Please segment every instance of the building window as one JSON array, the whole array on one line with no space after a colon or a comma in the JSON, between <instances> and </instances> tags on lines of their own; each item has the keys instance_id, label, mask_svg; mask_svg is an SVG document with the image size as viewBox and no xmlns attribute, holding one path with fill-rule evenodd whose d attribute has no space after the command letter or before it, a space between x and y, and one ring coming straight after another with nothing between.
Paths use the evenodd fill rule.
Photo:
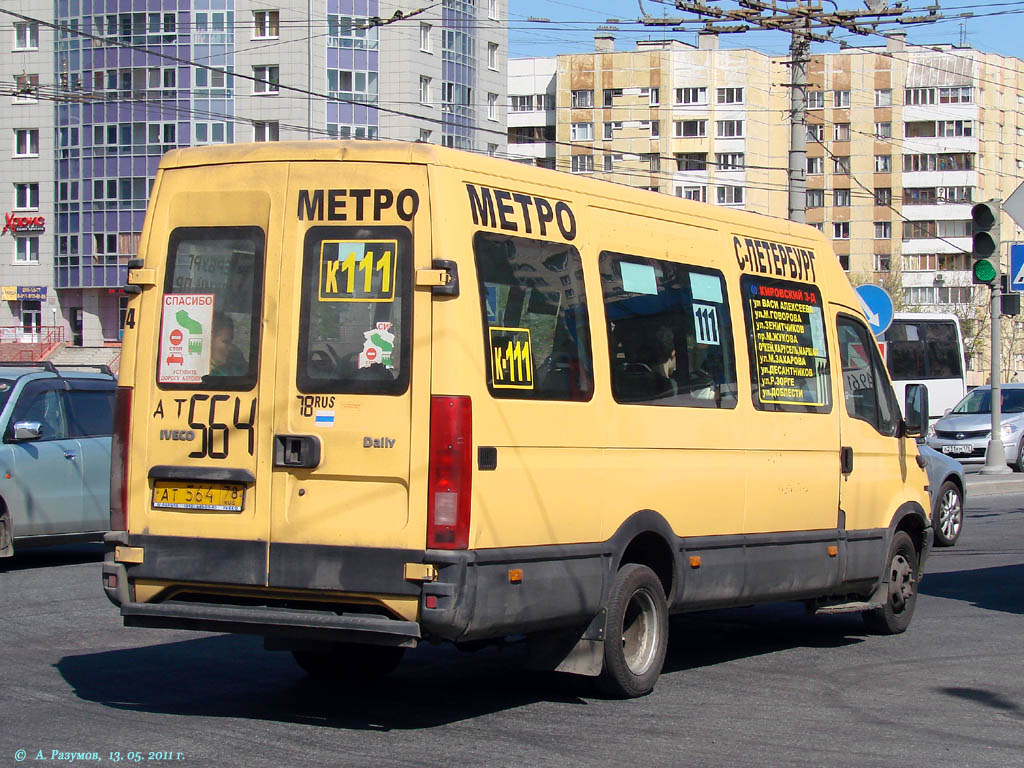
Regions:
<instances>
[{"instance_id":1,"label":"building window","mask_svg":"<svg viewBox=\"0 0 1024 768\"><path fill-rule=\"evenodd\" d=\"M573 155L571 158L571 169L573 173L592 173L594 170L594 160L593 155Z\"/></svg>"},{"instance_id":2,"label":"building window","mask_svg":"<svg viewBox=\"0 0 1024 768\"><path fill-rule=\"evenodd\" d=\"M833 207L849 207L851 203L851 191L847 187L833 190Z\"/></svg>"},{"instance_id":3,"label":"building window","mask_svg":"<svg viewBox=\"0 0 1024 768\"><path fill-rule=\"evenodd\" d=\"M973 103L972 90L972 86L962 86L960 87L938 87L938 102L942 104Z\"/></svg>"},{"instance_id":4,"label":"building window","mask_svg":"<svg viewBox=\"0 0 1024 768\"><path fill-rule=\"evenodd\" d=\"M890 254L874 254L873 263L873 270L876 272L889 272L891 269L891 258Z\"/></svg>"},{"instance_id":5,"label":"building window","mask_svg":"<svg viewBox=\"0 0 1024 768\"><path fill-rule=\"evenodd\" d=\"M649 91L649 106L660 106L660 88L656 87L652 87Z\"/></svg>"},{"instance_id":6,"label":"building window","mask_svg":"<svg viewBox=\"0 0 1024 768\"><path fill-rule=\"evenodd\" d=\"M834 123L833 140L836 141L850 141L850 123Z\"/></svg>"},{"instance_id":7,"label":"building window","mask_svg":"<svg viewBox=\"0 0 1024 768\"><path fill-rule=\"evenodd\" d=\"M24 210L37 209L39 206L39 183L15 183L15 208L19 210Z\"/></svg>"},{"instance_id":8,"label":"building window","mask_svg":"<svg viewBox=\"0 0 1024 768\"><path fill-rule=\"evenodd\" d=\"M806 91L806 109L824 109L824 92L819 90Z\"/></svg>"},{"instance_id":9,"label":"building window","mask_svg":"<svg viewBox=\"0 0 1024 768\"><path fill-rule=\"evenodd\" d=\"M14 157L35 157L39 155L39 129L15 129L15 146Z\"/></svg>"},{"instance_id":10,"label":"building window","mask_svg":"<svg viewBox=\"0 0 1024 768\"><path fill-rule=\"evenodd\" d=\"M738 170L744 169L744 153L716 153L716 164L719 171Z\"/></svg>"},{"instance_id":11,"label":"building window","mask_svg":"<svg viewBox=\"0 0 1024 768\"><path fill-rule=\"evenodd\" d=\"M874 137L878 139L887 139L892 137L892 126L891 122L876 122L874 125Z\"/></svg>"},{"instance_id":12,"label":"building window","mask_svg":"<svg viewBox=\"0 0 1024 768\"><path fill-rule=\"evenodd\" d=\"M743 203L743 194L744 188L740 186L725 185L716 187L716 195L717 203L721 205L734 205Z\"/></svg>"},{"instance_id":13,"label":"building window","mask_svg":"<svg viewBox=\"0 0 1024 768\"><path fill-rule=\"evenodd\" d=\"M892 105L892 89L875 89L875 107L886 107Z\"/></svg>"},{"instance_id":14,"label":"building window","mask_svg":"<svg viewBox=\"0 0 1024 768\"><path fill-rule=\"evenodd\" d=\"M420 23L420 50L426 52L431 52L431 45L430 34L432 27L430 24Z\"/></svg>"},{"instance_id":15,"label":"building window","mask_svg":"<svg viewBox=\"0 0 1024 768\"><path fill-rule=\"evenodd\" d=\"M675 137L702 137L706 136L706 120L684 120L682 121L675 121Z\"/></svg>"},{"instance_id":16,"label":"building window","mask_svg":"<svg viewBox=\"0 0 1024 768\"><path fill-rule=\"evenodd\" d=\"M875 206L890 206L892 201L891 188L875 188L874 193Z\"/></svg>"},{"instance_id":17,"label":"building window","mask_svg":"<svg viewBox=\"0 0 1024 768\"><path fill-rule=\"evenodd\" d=\"M487 48L487 54L488 68L491 70L498 70L498 53L499 47L497 43L489 42Z\"/></svg>"},{"instance_id":18,"label":"building window","mask_svg":"<svg viewBox=\"0 0 1024 768\"><path fill-rule=\"evenodd\" d=\"M680 186L675 188L675 195L682 198L699 202L707 202L706 191L706 187L694 185L695 186Z\"/></svg>"},{"instance_id":19,"label":"building window","mask_svg":"<svg viewBox=\"0 0 1024 768\"><path fill-rule=\"evenodd\" d=\"M656 120L651 120L653 121L649 121L650 132L652 138L656 137L660 137L660 122Z\"/></svg>"},{"instance_id":20,"label":"building window","mask_svg":"<svg viewBox=\"0 0 1024 768\"><path fill-rule=\"evenodd\" d=\"M493 20L498 20L497 12L498 8L498 4L497 0L488 0L487 5L488 8L487 13L487 18Z\"/></svg>"},{"instance_id":21,"label":"building window","mask_svg":"<svg viewBox=\"0 0 1024 768\"><path fill-rule=\"evenodd\" d=\"M419 102L424 105L429 105L429 94L431 78L426 76L421 75L419 79L420 84L419 89Z\"/></svg>"},{"instance_id":22,"label":"building window","mask_svg":"<svg viewBox=\"0 0 1024 768\"><path fill-rule=\"evenodd\" d=\"M914 305L930 305L935 303L935 288L931 286L921 286L919 287L904 287L904 300L905 304Z\"/></svg>"},{"instance_id":23,"label":"building window","mask_svg":"<svg viewBox=\"0 0 1024 768\"><path fill-rule=\"evenodd\" d=\"M593 108L593 90L573 90L571 93L571 108Z\"/></svg>"},{"instance_id":24,"label":"building window","mask_svg":"<svg viewBox=\"0 0 1024 768\"><path fill-rule=\"evenodd\" d=\"M362 102L375 103L378 97L378 72L328 69L327 73L328 89L332 98ZM454 86L451 91L454 95Z\"/></svg>"},{"instance_id":25,"label":"building window","mask_svg":"<svg viewBox=\"0 0 1024 768\"><path fill-rule=\"evenodd\" d=\"M488 93L488 119L493 120L498 120L498 108L497 110L498 94L496 93Z\"/></svg>"},{"instance_id":26,"label":"building window","mask_svg":"<svg viewBox=\"0 0 1024 768\"><path fill-rule=\"evenodd\" d=\"M705 171L707 166L707 153L678 153L675 155L676 165L676 170L681 172L686 171Z\"/></svg>"},{"instance_id":27,"label":"building window","mask_svg":"<svg viewBox=\"0 0 1024 768\"><path fill-rule=\"evenodd\" d=\"M38 100L39 86L39 74L19 74L15 76L15 87L13 98L13 103L36 103Z\"/></svg>"},{"instance_id":28,"label":"building window","mask_svg":"<svg viewBox=\"0 0 1024 768\"><path fill-rule=\"evenodd\" d=\"M874 169L876 173L888 173L892 171L891 160L891 155L874 155Z\"/></svg>"},{"instance_id":29,"label":"building window","mask_svg":"<svg viewBox=\"0 0 1024 768\"><path fill-rule=\"evenodd\" d=\"M679 88L675 89L675 103L679 105L702 105L707 103L707 87L690 87L688 88Z\"/></svg>"},{"instance_id":30,"label":"building window","mask_svg":"<svg viewBox=\"0 0 1024 768\"><path fill-rule=\"evenodd\" d=\"M254 141L259 142L279 141L279 123L276 121L257 121L253 123L254 129Z\"/></svg>"},{"instance_id":31,"label":"building window","mask_svg":"<svg viewBox=\"0 0 1024 768\"><path fill-rule=\"evenodd\" d=\"M850 222L833 222L833 239L850 239Z\"/></svg>"},{"instance_id":32,"label":"building window","mask_svg":"<svg viewBox=\"0 0 1024 768\"><path fill-rule=\"evenodd\" d=\"M646 167L652 174L660 171L660 156L656 153L641 153L639 157L641 165Z\"/></svg>"},{"instance_id":33,"label":"building window","mask_svg":"<svg viewBox=\"0 0 1024 768\"><path fill-rule=\"evenodd\" d=\"M253 66L253 76L255 79L253 83L253 94L279 94L279 66L267 66Z\"/></svg>"},{"instance_id":34,"label":"building window","mask_svg":"<svg viewBox=\"0 0 1024 768\"><path fill-rule=\"evenodd\" d=\"M844 174L848 175L850 172L850 156L833 156L833 173L840 174Z\"/></svg>"},{"instance_id":35,"label":"building window","mask_svg":"<svg viewBox=\"0 0 1024 768\"><path fill-rule=\"evenodd\" d=\"M824 191L819 189L808 189L806 192L806 202L807 208L818 208L824 206Z\"/></svg>"},{"instance_id":36,"label":"building window","mask_svg":"<svg viewBox=\"0 0 1024 768\"><path fill-rule=\"evenodd\" d=\"M716 122L716 136L721 138L732 137L743 137L743 120L720 120Z\"/></svg>"},{"instance_id":37,"label":"building window","mask_svg":"<svg viewBox=\"0 0 1024 768\"><path fill-rule=\"evenodd\" d=\"M850 107L851 100L850 97L851 92L848 90L837 90L833 92L834 98L834 108L846 108Z\"/></svg>"},{"instance_id":38,"label":"building window","mask_svg":"<svg viewBox=\"0 0 1024 768\"><path fill-rule=\"evenodd\" d=\"M15 38L14 43L14 50L34 50L39 48L39 26L37 22L15 22L14 25Z\"/></svg>"},{"instance_id":39,"label":"building window","mask_svg":"<svg viewBox=\"0 0 1024 768\"><path fill-rule=\"evenodd\" d=\"M253 12L253 22L254 28L253 35L253 39L275 39L279 37L279 10L258 10Z\"/></svg>"},{"instance_id":40,"label":"building window","mask_svg":"<svg viewBox=\"0 0 1024 768\"><path fill-rule=\"evenodd\" d=\"M622 89L603 89L602 94L604 107L612 107L615 98L622 96Z\"/></svg>"},{"instance_id":41,"label":"building window","mask_svg":"<svg viewBox=\"0 0 1024 768\"><path fill-rule=\"evenodd\" d=\"M973 132L972 120L941 120L936 122L936 135L939 137L967 137L972 136Z\"/></svg>"},{"instance_id":42,"label":"building window","mask_svg":"<svg viewBox=\"0 0 1024 768\"><path fill-rule=\"evenodd\" d=\"M429 143L432 133L430 130L424 129L420 129L418 141L422 143Z\"/></svg>"},{"instance_id":43,"label":"building window","mask_svg":"<svg viewBox=\"0 0 1024 768\"><path fill-rule=\"evenodd\" d=\"M824 131L825 127L824 124L807 124L807 140L822 143L824 140Z\"/></svg>"},{"instance_id":44,"label":"building window","mask_svg":"<svg viewBox=\"0 0 1024 768\"><path fill-rule=\"evenodd\" d=\"M739 87L716 88L716 104L739 104L743 102L743 88Z\"/></svg>"},{"instance_id":45,"label":"building window","mask_svg":"<svg viewBox=\"0 0 1024 768\"><path fill-rule=\"evenodd\" d=\"M891 221L876 221L874 224L874 239L891 239Z\"/></svg>"},{"instance_id":46,"label":"building window","mask_svg":"<svg viewBox=\"0 0 1024 768\"><path fill-rule=\"evenodd\" d=\"M606 172L612 172L614 169L614 165L615 155L611 154L605 154L603 157L603 170Z\"/></svg>"},{"instance_id":47,"label":"building window","mask_svg":"<svg viewBox=\"0 0 1024 768\"><path fill-rule=\"evenodd\" d=\"M27 236L23 237L15 237L15 264L36 264L39 260L39 244L40 238L36 236Z\"/></svg>"},{"instance_id":48,"label":"building window","mask_svg":"<svg viewBox=\"0 0 1024 768\"><path fill-rule=\"evenodd\" d=\"M593 123L571 123L571 141L589 141L593 140Z\"/></svg>"},{"instance_id":49,"label":"building window","mask_svg":"<svg viewBox=\"0 0 1024 768\"><path fill-rule=\"evenodd\" d=\"M824 174L824 158L820 157L807 157L807 171L808 175Z\"/></svg>"}]
</instances>

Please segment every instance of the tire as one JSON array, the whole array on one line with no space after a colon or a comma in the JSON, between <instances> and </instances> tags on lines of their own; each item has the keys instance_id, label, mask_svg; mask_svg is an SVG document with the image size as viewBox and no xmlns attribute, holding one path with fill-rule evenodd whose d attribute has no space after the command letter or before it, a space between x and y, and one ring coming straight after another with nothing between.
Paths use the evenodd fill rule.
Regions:
<instances>
[{"instance_id":1,"label":"tire","mask_svg":"<svg viewBox=\"0 0 1024 768\"><path fill-rule=\"evenodd\" d=\"M885 604L876 609L867 611L862 614L866 626L871 633L882 635L889 635L903 633L909 625L916 605L919 557L910 536L905 531L897 531L894 536L887 559L888 596Z\"/></svg>"},{"instance_id":2,"label":"tire","mask_svg":"<svg viewBox=\"0 0 1024 768\"><path fill-rule=\"evenodd\" d=\"M1024 472L1024 438L1022 438L1019 445L1015 462L1011 463L1011 468L1017 472Z\"/></svg>"},{"instance_id":3,"label":"tire","mask_svg":"<svg viewBox=\"0 0 1024 768\"><path fill-rule=\"evenodd\" d=\"M296 650L291 652L298 665L311 677L318 680L334 682L353 682L358 683L376 680L389 674L398 666L404 653L404 648L398 647L343 643L324 644L324 650Z\"/></svg>"},{"instance_id":4,"label":"tire","mask_svg":"<svg viewBox=\"0 0 1024 768\"><path fill-rule=\"evenodd\" d=\"M606 606L604 637L604 664L597 684L604 694L617 698L631 698L646 695L652 691L661 671L666 656L668 633L668 608L662 584L653 571L646 566L631 563L623 566L615 576Z\"/></svg>"},{"instance_id":5,"label":"tire","mask_svg":"<svg viewBox=\"0 0 1024 768\"><path fill-rule=\"evenodd\" d=\"M946 481L940 488L933 512L934 542L936 546L947 547L953 546L958 539L962 529L964 512L962 491L953 481Z\"/></svg>"}]
</instances>

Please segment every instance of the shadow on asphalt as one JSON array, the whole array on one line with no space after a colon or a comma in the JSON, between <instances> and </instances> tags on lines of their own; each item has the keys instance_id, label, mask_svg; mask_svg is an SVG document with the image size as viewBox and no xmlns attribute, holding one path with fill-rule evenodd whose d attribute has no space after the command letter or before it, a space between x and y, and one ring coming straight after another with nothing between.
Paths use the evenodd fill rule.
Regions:
<instances>
[{"instance_id":1,"label":"shadow on asphalt","mask_svg":"<svg viewBox=\"0 0 1024 768\"><path fill-rule=\"evenodd\" d=\"M392 677L347 692L343 686L319 684L306 677L287 653L265 652L259 637L211 636L99 653L64 657L56 667L78 697L117 709L184 715L243 718L300 723L359 730L400 730L428 728L512 709L540 701L587 706L596 698L593 680L576 676L523 670L524 644L464 653L449 645L425 645L408 653ZM838 647L861 641L864 631L858 616L808 618L801 606L792 605L698 614L673 619L665 674L798 647Z\"/></svg>"},{"instance_id":2,"label":"shadow on asphalt","mask_svg":"<svg viewBox=\"0 0 1024 768\"><path fill-rule=\"evenodd\" d=\"M0 558L0 572L6 571L10 572L22 570L80 564L91 562L102 562L104 555L104 545L100 542L45 547L17 549L12 557L6 558Z\"/></svg>"},{"instance_id":3,"label":"shadow on asphalt","mask_svg":"<svg viewBox=\"0 0 1024 768\"><path fill-rule=\"evenodd\" d=\"M936 573L927 573L920 586L920 594L965 601L980 608L1018 614L1024 613L1024 563L987 568Z\"/></svg>"}]
</instances>

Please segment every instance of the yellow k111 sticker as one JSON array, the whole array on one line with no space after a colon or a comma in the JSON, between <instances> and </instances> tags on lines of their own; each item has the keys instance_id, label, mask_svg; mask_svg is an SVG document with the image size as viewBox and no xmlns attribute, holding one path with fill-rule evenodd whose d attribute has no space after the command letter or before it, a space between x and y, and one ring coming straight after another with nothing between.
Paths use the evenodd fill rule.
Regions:
<instances>
[{"instance_id":1,"label":"yellow k111 sticker","mask_svg":"<svg viewBox=\"0 0 1024 768\"><path fill-rule=\"evenodd\" d=\"M397 240L326 240L321 243L318 299L322 302L348 301L371 302L394 302L396 268Z\"/></svg>"},{"instance_id":2,"label":"yellow k111 sticker","mask_svg":"<svg viewBox=\"0 0 1024 768\"><path fill-rule=\"evenodd\" d=\"M488 327L492 382L493 388L534 389L534 376L530 330L525 328Z\"/></svg>"}]
</instances>

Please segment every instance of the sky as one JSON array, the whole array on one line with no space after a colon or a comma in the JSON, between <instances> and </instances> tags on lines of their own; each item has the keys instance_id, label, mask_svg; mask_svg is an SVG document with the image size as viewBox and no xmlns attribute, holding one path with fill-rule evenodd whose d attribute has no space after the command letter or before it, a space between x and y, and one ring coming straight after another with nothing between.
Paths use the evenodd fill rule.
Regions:
<instances>
[{"instance_id":1,"label":"sky","mask_svg":"<svg viewBox=\"0 0 1024 768\"><path fill-rule=\"evenodd\" d=\"M674 32L664 27L646 27L637 22L641 17L696 18L693 14L677 10L671 0L581 0L572 3L558 0L508 0L510 57L551 57L560 54L592 51L594 34L611 34L615 36L615 49L621 51L634 50L636 40L677 39L695 44L698 22L685 25L692 31ZM936 0L942 20L920 25L887 24L883 29L908 33L908 43L925 45L965 43L981 51L1024 58L1024 0ZM790 37L785 31L720 35L720 48L749 47L774 56L787 53ZM883 44L883 38L877 35L866 37L840 30L833 38L858 46ZM906 0L905 7L911 16L925 15L928 0ZM837 0L843 10L866 10L861 1ZM838 42L813 45L812 52L833 52L839 50ZM705 0L708 4L726 8L737 8L733 0ZM833 0L824 0L828 9ZM608 23L615 18L621 23Z\"/></svg>"}]
</instances>

